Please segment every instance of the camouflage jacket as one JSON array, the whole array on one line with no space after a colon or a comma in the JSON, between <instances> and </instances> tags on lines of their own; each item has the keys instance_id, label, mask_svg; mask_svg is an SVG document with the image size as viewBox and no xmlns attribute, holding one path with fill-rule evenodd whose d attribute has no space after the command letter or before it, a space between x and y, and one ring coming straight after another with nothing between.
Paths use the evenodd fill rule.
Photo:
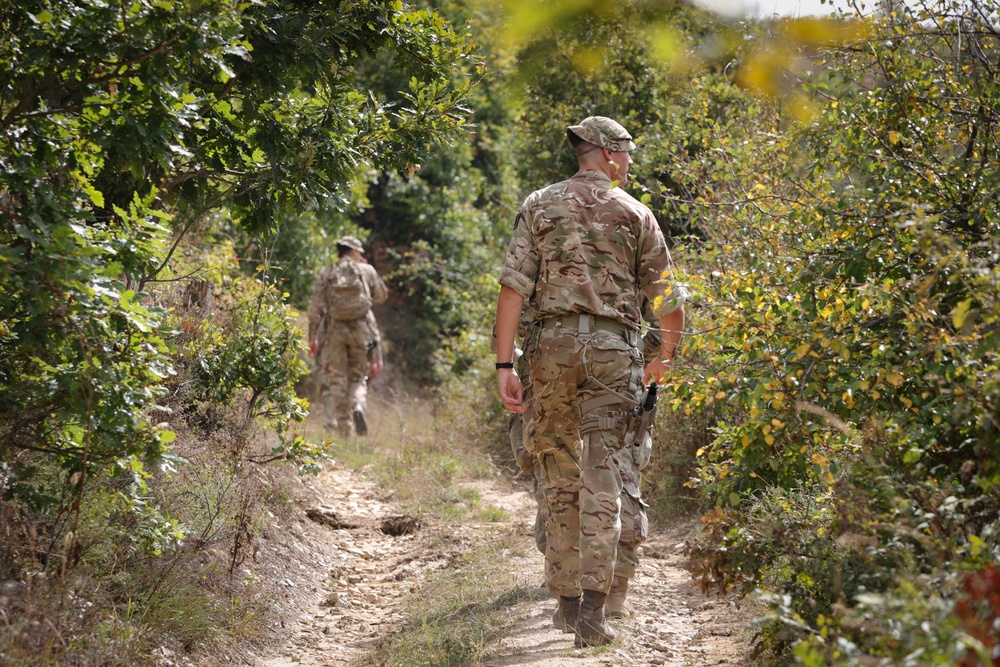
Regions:
<instances>
[{"instance_id":1,"label":"camouflage jacket","mask_svg":"<svg viewBox=\"0 0 1000 667\"><path fill-rule=\"evenodd\" d=\"M499 281L526 299L536 319L571 313L588 313L620 321L635 330L641 322L640 305L644 297L653 304L655 317L663 317L681 305L687 293L679 286L673 286L668 297L662 299L669 283L672 264L665 240L650 210L619 188L610 188L610 178L597 170L584 170L568 179L532 193L522 204Z\"/></svg>"}]
</instances>

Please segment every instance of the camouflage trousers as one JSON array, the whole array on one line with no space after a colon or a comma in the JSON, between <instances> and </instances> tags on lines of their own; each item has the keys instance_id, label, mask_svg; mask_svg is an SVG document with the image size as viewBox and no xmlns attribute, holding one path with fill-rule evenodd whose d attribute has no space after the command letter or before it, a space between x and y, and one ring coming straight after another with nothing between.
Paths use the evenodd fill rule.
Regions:
<instances>
[{"instance_id":1,"label":"camouflage trousers","mask_svg":"<svg viewBox=\"0 0 1000 667\"><path fill-rule=\"evenodd\" d=\"M317 363L324 375L324 397L327 425L330 430L338 430L345 435L352 435L354 427L352 412L356 409L365 410L367 397L367 376L369 365L368 354L370 341L376 337L365 317L357 320L331 322L318 352Z\"/></svg>"},{"instance_id":2,"label":"camouflage trousers","mask_svg":"<svg viewBox=\"0 0 1000 667\"><path fill-rule=\"evenodd\" d=\"M598 329L584 339L576 330L559 326L540 329L530 358L531 388L527 415L525 445L539 459L539 482L545 499L546 551L546 588L555 595L575 597L585 590L608 592L613 580L621 531L621 498L624 486L615 455L623 448L622 426L628 406L620 402L600 407L592 414L580 415L580 402L612 391L631 398L636 397L642 372L640 352L620 335ZM605 417L606 426L581 435L581 422L582 418Z\"/></svg>"},{"instance_id":3,"label":"camouflage trousers","mask_svg":"<svg viewBox=\"0 0 1000 667\"><path fill-rule=\"evenodd\" d=\"M632 581L639 563L639 549L648 536L648 519L644 503L639 494L640 480L638 472L627 448L623 448L615 457L623 480L620 517L621 528L613 577L623 577ZM533 479L533 492L537 506L534 529L536 547L544 557L546 551L547 539L545 497L540 484L541 471L539 461L526 450L523 435L523 419L521 414L513 414L508 424L512 450L519 466L525 474L531 475Z\"/></svg>"}]
</instances>

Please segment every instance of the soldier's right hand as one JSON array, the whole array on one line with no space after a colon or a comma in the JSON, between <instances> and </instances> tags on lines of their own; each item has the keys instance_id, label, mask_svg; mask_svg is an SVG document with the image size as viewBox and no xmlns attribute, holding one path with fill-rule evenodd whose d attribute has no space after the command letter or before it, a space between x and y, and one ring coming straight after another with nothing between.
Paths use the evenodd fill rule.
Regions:
<instances>
[{"instance_id":1,"label":"soldier's right hand","mask_svg":"<svg viewBox=\"0 0 1000 667\"><path fill-rule=\"evenodd\" d=\"M318 342L315 340L311 340L309 343L309 355L314 357L317 353L318 349Z\"/></svg>"},{"instance_id":2,"label":"soldier's right hand","mask_svg":"<svg viewBox=\"0 0 1000 667\"><path fill-rule=\"evenodd\" d=\"M673 366L673 359L665 359L658 356L650 361L650 362L645 368L643 383L645 384L651 381L662 383L664 377L669 373Z\"/></svg>"},{"instance_id":3,"label":"soldier's right hand","mask_svg":"<svg viewBox=\"0 0 1000 667\"><path fill-rule=\"evenodd\" d=\"M501 400L508 411L518 413L524 412L525 408L522 402L522 385L519 377L516 372L512 369L503 368L498 370L498 388Z\"/></svg>"}]
</instances>

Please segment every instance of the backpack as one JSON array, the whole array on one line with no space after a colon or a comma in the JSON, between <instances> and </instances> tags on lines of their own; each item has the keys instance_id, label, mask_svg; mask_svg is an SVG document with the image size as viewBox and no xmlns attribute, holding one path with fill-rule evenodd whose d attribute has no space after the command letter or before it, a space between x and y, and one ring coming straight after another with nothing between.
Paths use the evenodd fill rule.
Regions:
<instances>
[{"instance_id":1,"label":"backpack","mask_svg":"<svg viewBox=\"0 0 1000 667\"><path fill-rule=\"evenodd\" d=\"M371 308L373 302L367 285L364 280L360 267L356 262L348 260L340 262L332 268L327 286L327 295L328 313L335 320L341 321L358 319L364 317Z\"/></svg>"}]
</instances>

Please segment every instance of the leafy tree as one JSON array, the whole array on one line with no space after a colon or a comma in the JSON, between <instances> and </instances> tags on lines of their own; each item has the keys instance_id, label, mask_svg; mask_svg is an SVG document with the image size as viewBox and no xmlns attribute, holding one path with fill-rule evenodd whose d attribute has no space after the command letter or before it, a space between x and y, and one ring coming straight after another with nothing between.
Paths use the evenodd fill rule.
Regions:
<instances>
[{"instance_id":1,"label":"leafy tree","mask_svg":"<svg viewBox=\"0 0 1000 667\"><path fill-rule=\"evenodd\" d=\"M153 419L173 352L162 314L147 291L156 280L175 279L171 263L185 235L226 217L215 215L222 208L249 234L272 231L292 213L342 209L359 164L401 167L417 161L422 145L460 129L468 112L459 104L471 82L451 74L469 59L469 44L438 14L393 1L327 2L138 2L127 5L55 0L2 5L0 60L0 294L0 452L5 466L4 492L37 503L61 497L64 487L81 494L86 480L122 458L157 460L172 436ZM387 107L379 97L355 86L358 64L384 51L406 77L405 106ZM43 489L32 452L50 454L70 482Z\"/></svg>"}]
</instances>

